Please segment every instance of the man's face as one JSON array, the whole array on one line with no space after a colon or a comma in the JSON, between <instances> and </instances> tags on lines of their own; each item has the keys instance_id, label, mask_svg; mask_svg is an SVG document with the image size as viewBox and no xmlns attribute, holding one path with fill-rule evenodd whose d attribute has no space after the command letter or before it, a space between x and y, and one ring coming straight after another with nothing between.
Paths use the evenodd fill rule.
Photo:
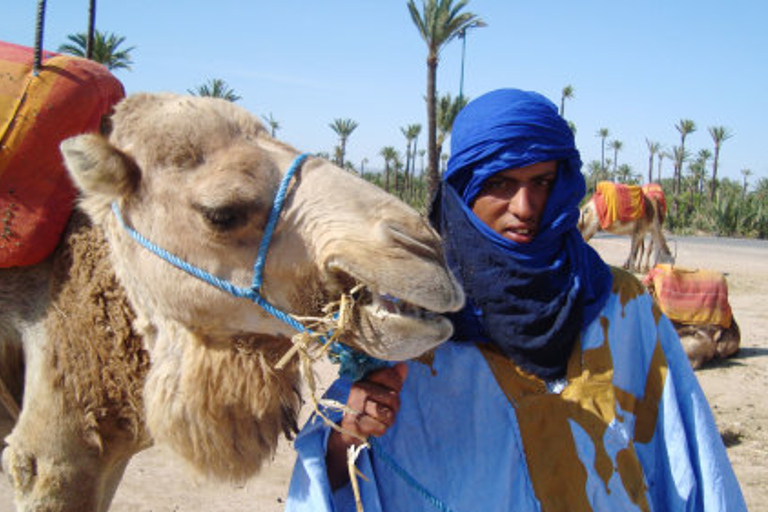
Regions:
<instances>
[{"instance_id":1,"label":"man's face","mask_svg":"<svg viewBox=\"0 0 768 512\"><path fill-rule=\"evenodd\" d=\"M557 161L547 161L516 169L509 169L495 174L485 181L472 206L472 210L478 218L501 236L518 243L529 243L535 238L551 189L554 184L557 172Z\"/></svg>"}]
</instances>

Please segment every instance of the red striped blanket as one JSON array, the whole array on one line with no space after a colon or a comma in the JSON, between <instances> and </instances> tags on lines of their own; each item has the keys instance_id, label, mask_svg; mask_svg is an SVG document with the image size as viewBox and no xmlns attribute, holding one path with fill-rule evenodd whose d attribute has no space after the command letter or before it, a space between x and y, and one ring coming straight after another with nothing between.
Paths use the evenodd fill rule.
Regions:
<instances>
[{"instance_id":1,"label":"red striped blanket","mask_svg":"<svg viewBox=\"0 0 768 512\"><path fill-rule=\"evenodd\" d=\"M659 264L647 275L644 281L647 285L651 285L654 295L663 313L672 320L686 325L718 325L724 328L729 328L732 321L732 312L728 299L727 283L724 275L720 272L709 270L689 270L667 264Z\"/></svg>"},{"instance_id":2,"label":"red striped blanket","mask_svg":"<svg viewBox=\"0 0 768 512\"><path fill-rule=\"evenodd\" d=\"M60 142L70 136L98 129L101 118L125 94L122 85L104 66L84 59L45 52L42 67L37 77L32 74L33 52L31 48L0 42L0 268L34 264L45 258L56 246L73 207L76 192L63 166L58 147Z\"/></svg>"}]
</instances>

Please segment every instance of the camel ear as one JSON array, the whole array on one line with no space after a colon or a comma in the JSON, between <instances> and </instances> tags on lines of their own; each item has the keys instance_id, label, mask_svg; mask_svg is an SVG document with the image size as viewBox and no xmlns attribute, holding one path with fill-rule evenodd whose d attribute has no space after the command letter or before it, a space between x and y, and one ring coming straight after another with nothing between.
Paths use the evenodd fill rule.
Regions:
<instances>
[{"instance_id":1,"label":"camel ear","mask_svg":"<svg viewBox=\"0 0 768 512\"><path fill-rule=\"evenodd\" d=\"M79 189L87 196L101 195L110 200L129 194L136 188L139 178L139 171L137 166L131 158L113 146L102 136L95 134L85 134L66 139L60 145L60 149L64 157L64 162L73 180Z\"/></svg>"}]
</instances>

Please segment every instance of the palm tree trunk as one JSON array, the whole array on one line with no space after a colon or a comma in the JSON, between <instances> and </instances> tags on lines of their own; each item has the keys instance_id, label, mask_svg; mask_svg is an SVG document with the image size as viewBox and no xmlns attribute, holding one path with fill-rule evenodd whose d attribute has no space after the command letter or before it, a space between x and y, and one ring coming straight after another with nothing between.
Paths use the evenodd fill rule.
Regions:
<instances>
[{"instance_id":1,"label":"palm tree trunk","mask_svg":"<svg viewBox=\"0 0 768 512\"><path fill-rule=\"evenodd\" d=\"M430 198L438 187L440 178L438 168L437 140L436 129L436 109L435 105L436 89L436 72L438 60L436 55L430 55L427 60L427 105L428 127L428 191Z\"/></svg>"},{"instance_id":2,"label":"palm tree trunk","mask_svg":"<svg viewBox=\"0 0 768 512\"><path fill-rule=\"evenodd\" d=\"M654 155L652 152L649 158L648 181L649 184L653 181L652 173L653 175L653 161Z\"/></svg>"},{"instance_id":3,"label":"palm tree trunk","mask_svg":"<svg viewBox=\"0 0 768 512\"><path fill-rule=\"evenodd\" d=\"M411 139L407 139L407 143L405 159L406 160L405 165L405 173L404 194L404 198L408 194L409 186L409 175L410 161L411 143Z\"/></svg>"},{"instance_id":4,"label":"palm tree trunk","mask_svg":"<svg viewBox=\"0 0 768 512\"><path fill-rule=\"evenodd\" d=\"M38 76L42 62L43 42L44 22L46 7L46 0L38 0L37 21L36 26L35 47L33 69L33 75Z\"/></svg>"},{"instance_id":5,"label":"palm tree trunk","mask_svg":"<svg viewBox=\"0 0 768 512\"><path fill-rule=\"evenodd\" d=\"M602 170L604 174L606 169L605 166L605 137L602 137L601 146L601 170Z\"/></svg>"},{"instance_id":6,"label":"palm tree trunk","mask_svg":"<svg viewBox=\"0 0 768 512\"><path fill-rule=\"evenodd\" d=\"M661 170L663 158L660 153L657 168L657 180L660 185L661 183Z\"/></svg>"},{"instance_id":7,"label":"palm tree trunk","mask_svg":"<svg viewBox=\"0 0 768 512\"><path fill-rule=\"evenodd\" d=\"M719 145L715 145L715 149L713 163L713 167L711 183L710 188L710 200L714 200L716 191L717 183L717 176L719 156L719 152L720 148Z\"/></svg>"},{"instance_id":8,"label":"palm tree trunk","mask_svg":"<svg viewBox=\"0 0 768 512\"><path fill-rule=\"evenodd\" d=\"M92 60L93 53L95 26L96 0L90 0L89 5L89 19L87 36L86 41L86 59Z\"/></svg>"}]
</instances>

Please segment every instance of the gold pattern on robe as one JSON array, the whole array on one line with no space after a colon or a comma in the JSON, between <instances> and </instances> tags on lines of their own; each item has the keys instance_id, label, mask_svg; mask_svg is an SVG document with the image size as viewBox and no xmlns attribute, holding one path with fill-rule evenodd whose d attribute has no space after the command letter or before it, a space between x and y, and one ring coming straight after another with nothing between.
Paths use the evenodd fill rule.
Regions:
<instances>
[{"instance_id":1,"label":"gold pattern on robe","mask_svg":"<svg viewBox=\"0 0 768 512\"><path fill-rule=\"evenodd\" d=\"M515 409L531 481L543 512L593 511L587 493L587 472L573 436L574 428L580 429L590 438L594 449L594 471L604 484L606 494L610 492L608 483L616 473L628 497L643 511L650 511L642 467L631 442L616 453L614 462L606 449L605 435L612 422L620 424L628 421L627 415L635 415L634 442L645 443L650 441L655 430L659 405L666 377L666 360L658 340L647 372L644 394L638 397L613 385L613 364L608 339L610 327L607 317L600 319L605 339L601 346L582 352L579 339L568 362L567 385L560 394L549 393L543 381L521 369L490 343L478 345L499 385ZM619 294L622 310L643 291L640 284L630 273L614 272L614 293Z\"/></svg>"}]
</instances>

